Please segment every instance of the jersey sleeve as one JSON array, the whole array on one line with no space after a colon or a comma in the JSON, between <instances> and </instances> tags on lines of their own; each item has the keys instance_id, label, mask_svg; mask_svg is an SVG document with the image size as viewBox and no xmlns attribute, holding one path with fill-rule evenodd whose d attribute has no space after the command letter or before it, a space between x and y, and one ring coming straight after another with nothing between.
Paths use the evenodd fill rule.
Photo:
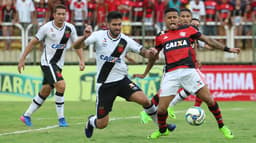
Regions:
<instances>
[{"instance_id":1,"label":"jersey sleeve","mask_svg":"<svg viewBox=\"0 0 256 143\"><path fill-rule=\"evenodd\" d=\"M84 41L85 45L90 45L96 42L97 38L97 34L99 37L99 33L98 32L94 32Z\"/></svg>"},{"instance_id":2,"label":"jersey sleeve","mask_svg":"<svg viewBox=\"0 0 256 143\"><path fill-rule=\"evenodd\" d=\"M140 53L140 51L143 46L138 43L134 40L130 38L128 38L127 43L128 41L127 46L129 51L132 51L136 53Z\"/></svg>"},{"instance_id":3,"label":"jersey sleeve","mask_svg":"<svg viewBox=\"0 0 256 143\"><path fill-rule=\"evenodd\" d=\"M46 27L48 26L44 25L42 26L41 26L35 36L39 41L42 41L45 37L47 33L47 31L48 31Z\"/></svg>"},{"instance_id":4,"label":"jersey sleeve","mask_svg":"<svg viewBox=\"0 0 256 143\"><path fill-rule=\"evenodd\" d=\"M71 28L71 32L72 30L71 35L71 39L73 42L77 40L78 36L77 37L77 32L74 26L72 24Z\"/></svg>"},{"instance_id":5,"label":"jersey sleeve","mask_svg":"<svg viewBox=\"0 0 256 143\"><path fill-rule=\"evenodd\" d=\"M163 50L162 49L162 41L159 36L156 36L155 41L155 48L159 51Z\"/></svg>"},{"instance_id":6,"label":"jersey sleeve","mask_svg":"<svg viewBox=\"0 0 256 143\"><path fill-rule=\"evenodd\" d=\"M195 40L201 37L202 34L195 28L192 26L190 26L189 29L190 35L190 39L191 37L194 41Z\"/></svg>"}]
</instances>

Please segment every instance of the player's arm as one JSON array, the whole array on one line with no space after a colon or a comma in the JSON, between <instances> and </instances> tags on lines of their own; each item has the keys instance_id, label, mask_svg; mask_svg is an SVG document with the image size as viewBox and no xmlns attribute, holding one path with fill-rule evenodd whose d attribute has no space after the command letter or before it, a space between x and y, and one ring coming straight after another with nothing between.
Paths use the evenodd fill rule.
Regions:
<instances>
[{"instance_id":1,"label":"player's arm","mask_svg":"<svg viewBox=\"0 0 256 143\"><path fill-rule=\"evenodd\" d=\"M18 72L21 73L21 69L25 70L24 69L25 63L25 60L27 56L32 50L35 44L36 46L39 42L40 44L40 42L35 36L29 43L25 49L19 61L18 66Z\"/></svg>"},{"instance_id":2,"label":"player's arm","mask_svg":"<svg viewBox=\"0 0 256 143\"><path fill-rule=\"evenodd\" d=\"M86 27L84 31L84 35L80 37L73 43L73 47L76 49L79 49L84 40L85 40L91 35L92 31L92 27L90 25L86 25Z\"/></svg>"},{"instance_id":3,"label":"player's arm","mask_svg":"<svg viewBox=\"0 0 256 143\"><path fill-rule=\"evenodd\" d=\"M238 48L230 48L217 41L202 34L199 38L199 40L201 40L205 42L212 47L218 49L220 49L227 52L234 53L240 53L240 49Z\"/></svg>"},{"instance_id":4,"label":"player's arm","mask_svg":"<svg viewBox=\"0 0 256 143\"><path fill-rule=\"evenodd\" d=\"M84 61L85 59L84 60L83 48L78 48L80 49L75 49L76 52L79 58L80 71L83 71L85 67Z\"/></svg>"},{"instance_id":5,"label":"player's arm","mask_svg":"<svg viewBox=\"0 0 256 143\"><path fill-rule=\"evenodd\" d=\"M146 77L147 75L150 71L154 65L156 60L158 59L159 51L157 51L156 49L152 48L150 49L154 49L154 52L156 50L157 52L156 51L155 55L150 58L149 59L145 70L143 74L134 74L133 77L137 77L142 78Z\"/></svg>"}]
</instances>

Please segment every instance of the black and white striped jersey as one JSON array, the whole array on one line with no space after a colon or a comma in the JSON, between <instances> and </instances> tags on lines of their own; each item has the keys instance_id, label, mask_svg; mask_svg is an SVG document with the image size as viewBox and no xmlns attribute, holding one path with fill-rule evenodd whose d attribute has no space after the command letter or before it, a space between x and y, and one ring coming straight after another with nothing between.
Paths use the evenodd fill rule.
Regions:
<instances>
[{"instance_id":1,"label":"black and white striped jersey","mask_svg":"<svg viewBox=\"0 0 256 143\"><path fill-rule=\"evenodd\" d=\"M56 64L59 66L58 67L62 68L64 64L64 60L65 52L71 46L72 42L76 40L77 38L77 34L75 28L72 24L65 22L63 27L62 28L58 28L54 23L54 21L50 21L39 28L39 29L35 36L39 41L43 41L44 47L43 52L41 58L41 65L47 66L50 64Z\"/></svg>"},{"instance_id":2,"label":"black and white striped jersey","mask_svg":"<svg viewBox=\"0 0 256 143\"><path fill-rule=\"evenodd\" d=\"M85 41L86 46L87 45L94 44L95 49L96 53L97 75L97 83L107 83L117 81L123 79L128 73L128 69L124 59L127 52L131 52L140 53L142 46L132 39L125 35L121 33L116 39L113 39L110 35L108 30L101 30L99 31L93 32Z\"/></svg>"}]
</instances>

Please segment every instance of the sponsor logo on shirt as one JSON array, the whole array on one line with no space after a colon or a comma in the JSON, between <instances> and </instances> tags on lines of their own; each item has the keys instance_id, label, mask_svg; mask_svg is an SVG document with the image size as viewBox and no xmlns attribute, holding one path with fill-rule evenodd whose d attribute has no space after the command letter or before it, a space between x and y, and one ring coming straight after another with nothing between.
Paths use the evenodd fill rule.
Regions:
<instances>
[{"instance_id":1,"label":"sponsor logo on shirt","mask_svg":"<svg viewBox=\"0 0 256 143\"><path fill-rule=\"evenodd\" d=\"M56 49L65 49L66 48L66 44L53 44L52 43L51 48Z\"/></svg>"},{"instance_id":2,"label":"sponsor logo on shirt","mask_svg":"<svg viewBox=\"0 0 256 143\"><path fill-rule=\"evenodd\" d=\"M100 55L100 59L108 62L115 63L121 63L121 59L118 57L114 57L110 56Z\"/></svg>"},{"instance_id":3,"label":"sponsor logo on shirt","mask_svg":"<svg viewBox=\"0 0 256 143\"><path fill-rule=\"evenodd\" d=\"M188 44L186 40L179 40L177 41L172 41L166 44L165 49L176 48L174 47L188 46Z\"/></svg>"}]
</instances>

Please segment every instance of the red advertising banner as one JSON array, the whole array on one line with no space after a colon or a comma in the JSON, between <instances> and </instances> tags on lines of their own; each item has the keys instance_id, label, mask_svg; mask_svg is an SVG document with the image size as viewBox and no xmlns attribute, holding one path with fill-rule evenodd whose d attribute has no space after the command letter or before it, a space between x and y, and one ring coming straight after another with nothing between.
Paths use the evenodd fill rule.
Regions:
<instances>
[{"instance_id":1,"label":"red advertising banner","mask_svg":"<svg viewBox=\"0 0 256 143\"><path fill-rule=\"evenodd\" d=\"M202 66L201 71L205 76L206 83L207 83L212 95L217 101L256 101L256 66L248 65L206 65ZM189 96L189 100L194 100L194 96Z\"/></svg>"}]
</instances>

